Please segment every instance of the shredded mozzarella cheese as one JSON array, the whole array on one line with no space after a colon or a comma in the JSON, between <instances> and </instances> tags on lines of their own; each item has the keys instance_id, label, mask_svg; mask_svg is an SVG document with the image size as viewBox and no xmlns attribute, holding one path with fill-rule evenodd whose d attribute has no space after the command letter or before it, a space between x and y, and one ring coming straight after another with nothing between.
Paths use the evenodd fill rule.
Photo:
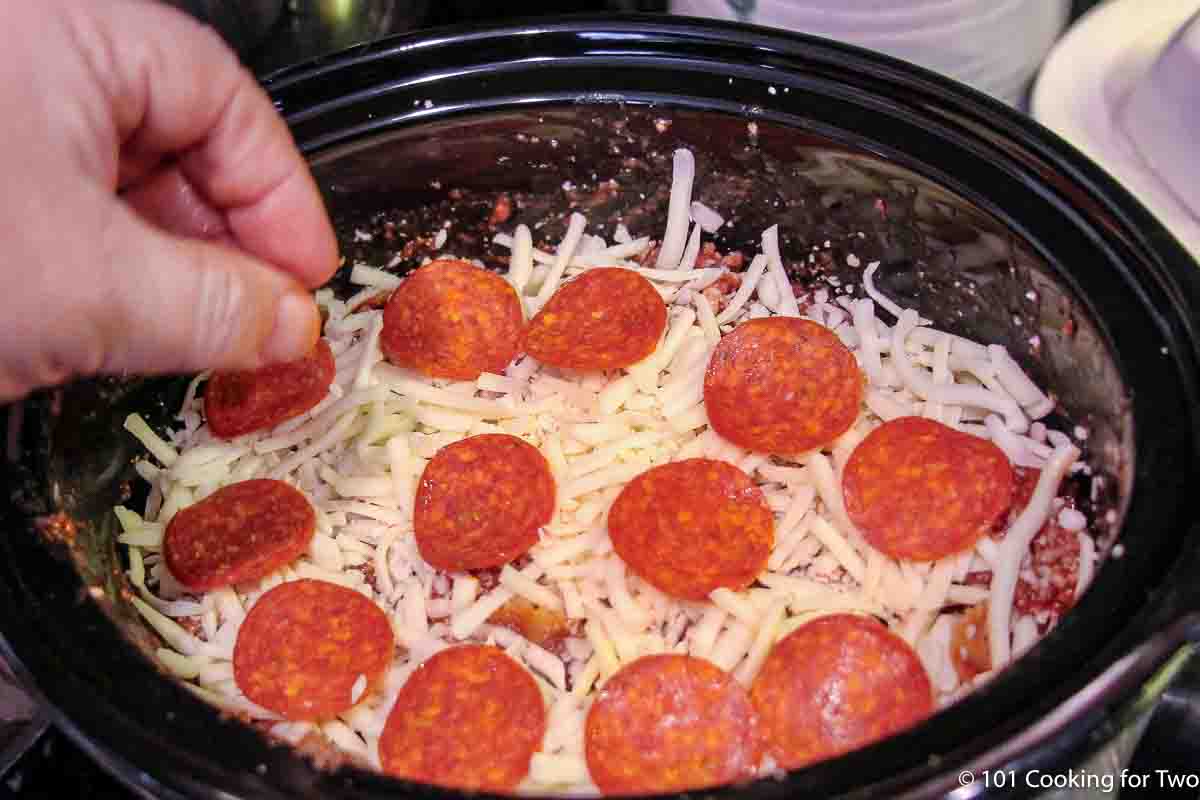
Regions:
<instances>
[{"instance_id":1,"label":"shredded mozzarella cheese","mask_svg":"<svg viewBox=\"0 0 1200 800\"><path fill-rule=\"evenodd\" d=\"M401 648L381 687L354 682L355 706L333 722L274 724L275 735L295 740L314 733L378 767L378 741L391 706L411 672L439 650L463 641L495 643L528 669L549 703L547 734L521 790L540 793L594 793L583 755L583 722L591 695L624 666L645 654L673 652L707 658L749 686L777 640L814 618L834 612L879 617L914 645L943 703L962 692L949 655L954 606L988 603L993 665L999 667L1037 638L1032 617L1012 618L1013 594L1032 538L1050 516L1080 540L1079 594L1092 578L1097 554L1082 513L1054 502L1061 480L1080 455L1067 436L1038 421L1054 404L1001 346L985 346L935 329L878 291L874 263L863 272L863 298L817 290L805 300L807 317L831 328L851 350L868 381L862 410L850 429L827 447L786 460L746 451L712 431L702 397L706 368L719 339L743 321L771 315L801 316L780 250L778 225L767 229L733 296L710 300L703 291L728 273L724 266L695 267L704 237L725 224L719 212L691 200L696 167L690 151L675 152L667 224L653 269L639 265L654 243L618 225L609 245L575 212L553 254L534 248L532 230L523 224L493 240L510 250L507 278L531 314L543 307L564 280L600 265L631 269L650 280L669 305L669 324L652 355L624 370L578 376L520 356L501 371L469 381L436 381L382 360L382 311L350 309L400 283L394 274L365 264L354 265L350 279L365 289L348 302L320 293L337 374L329 393L316 407L271 429L222 443L203 424L199 376L190 383L180 415L183 427L165 440L134 414L124 424L153 457L135 466L152 487L144 516L118 506L119 542L128 548L134 607L166 643L157 654L166 669L215 706L258 719L276 719L240 695L231 666L239 626L260 595L286 581L315 577L360 591L384 608ZM920 414L995 442L1015 465L1043 469L1033 499L1000 541L984 536L970 552L927 565L896 561L870 547L845 513L840 474L857 446L881 421ZM775 543L762 574L745 590L716 589L704 603L668 597L632 572L614 552L605 518L620 490L650 466L695 457L719 458L739 467L758 485L775 519ZM521 568L509 563L492 576L441 573L422 559L412 530L416 491L423 469L440 448L469 436L497 431L519 436L542 451L557 482L557 508ZM268 475L296 485L314 506L318 528L303 557L260 581L193 596L167 572L160 547L173 515L228 483ZM569 632L554 648L491 621L526 601ZM970 571L993 571L988 589L965 583ZM877 308L897 318L892 328L876 316Z\"/></svg>"}]
</instances>

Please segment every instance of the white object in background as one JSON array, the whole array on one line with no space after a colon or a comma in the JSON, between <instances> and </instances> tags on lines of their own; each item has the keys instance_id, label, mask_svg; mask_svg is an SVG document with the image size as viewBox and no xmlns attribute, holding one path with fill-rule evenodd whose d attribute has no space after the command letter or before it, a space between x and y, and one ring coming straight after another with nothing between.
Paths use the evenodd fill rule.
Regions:
<instances>
[{"instance_id":1,"label":"white object in background","mask_svg":"<svg viewBox=\"0 0 1200 800\"><path fill-rule=\"evenodd\" d=\"M1136 196L1195 257L1200 259L1200 196L1196 182L1200 175L1200 148L1187 126L1197 127L1200 104L1200 34L1195 23L1182 28L1200 9L1200 0L1113 0L1090 11L1072 27L1048 57L1033 92L1031 110L1036 119L1063 137L1112 174L1129 191Z\"/></svg>"},{"instance_id":2,"label":"white object in background","mask_svg":"<svg viewBox=\"0 0 1200 800\"><path fill-rule=\"evenodd\" d=\"M1200 150L1192 133L1200 126L1200 15L1194 14L1174 36L1145 76L1134 87L1117 112L1119 124L1142 159L1194 215L1200 210Z\"/></svg>"},{"instance_id":3,"label":"white object in background","mask_svg":"<svg viewBox=\"0 0 1200 800\"><path fill-rule=\"evenodd\" d=\"M880 51L952 77L1013 105L1020 104L1026 88L1068 18L1070 0L670 0L670 11L677 14L747 22L822 36Z\"/></svg>"}]
</instances>

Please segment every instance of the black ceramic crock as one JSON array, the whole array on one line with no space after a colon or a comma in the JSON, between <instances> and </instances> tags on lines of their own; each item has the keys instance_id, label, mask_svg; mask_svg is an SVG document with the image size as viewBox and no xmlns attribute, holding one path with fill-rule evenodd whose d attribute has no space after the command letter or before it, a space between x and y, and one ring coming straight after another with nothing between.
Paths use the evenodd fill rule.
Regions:
<instances>
[{"instance_id":1,"label":"black ceramic crock","mask_svg":"<svg viewBox=\"0 0 1200 800\"><path fill-rule=\"evenodd\" d=\"M524 192L566 205L570 188L642 179L643 191L621 193L612 211L642 214L636 233L656 233L668 175L655 186L642 166L685 144L698 154L697 196L734 220L721 245L750 247L762 226L779 220L789 260L807 263L807 254L854 282L846 255L880 260L884 290L950 330L1004 344L1058 399L1064 420L1087 427L1098 533L1106 552L1116 538L1121 556L1109 554L1075 609L1036 647L978 691L899 737L786 776L702 793L714 796L976 796L989 792L983 780L961 781L963 771L1063 769L1107 741L1160 685L1168 659L1200 634L1200 550L1195 493L1200 444L1197 403L1200 272L1162 227L1104 173L1036 123L964 87L890 59L822 40L747 27L668 18L607 18L437 31L394 39L271 76L265 83L307 154L351 257L381 258L387 242L355 235L386 211L446 202L450 189ZM57 722L124 781L145 794L168 798L449 796L444 792L349 769L328 774L241 724L217 714L157 671L147 653L156 643L121 598L127 593L108 508L130 490L135 444L119 429L126 413L137 409L162 427L179 401L179 380L94 381L35 397L9 411L11 484L0 551L0 620L4 655L56 710Z\"/></svg>"}]
</instances>

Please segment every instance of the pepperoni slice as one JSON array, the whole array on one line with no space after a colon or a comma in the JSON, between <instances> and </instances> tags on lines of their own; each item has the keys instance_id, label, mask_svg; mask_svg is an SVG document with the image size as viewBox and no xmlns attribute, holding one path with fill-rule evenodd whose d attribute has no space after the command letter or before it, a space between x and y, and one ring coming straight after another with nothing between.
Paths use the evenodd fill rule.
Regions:
<instances>
[{"instance_id":1,"label":"pepperoni slice","mask_svg":"<svg viewBox=\"0 0 1200 800\"><path fill-rule=\"evenodd\" d=\"M847 752L906 729L929 715L934 705L930 681L917 655L908 644L873 619L851 614L836 614L809 622L775 644L751 686L750 696L762 722L769 754L785 769L793 769Z\"/></svg>"},{"instance_id":2,"label":"pepperoni slice","mask_svg":"<svg viewBox=\"0 0 1200 800\"><path fill-rule=\"evenodd\" d=\"M284 482L270 479L253 479L232 484L217 490L202 500L176 513L167 526L163 543L164 557L169 571L181 584L194 591L207 591L236 583L259 579L294 561L305 551L314 534L316 519L312 506L301 492Z\"/></svg>"},{"instance_id":3,"label":"pepperoni slice","mask_svg":"<svg viewBox=\"0 0 1200 800\"><path fill-rule=\"evenodd\" d=\"M1014 472L1005 454L993 443L924 418L904 417L888 421L871 432L853 451L843 472L843 493L848 515L873 547L893 557L921 561L936 560L967 549L992 528L1009 507L1013 497Z\"/></svg>"},{"instance_id":4,"label":"pepperoni slice","mask_svg":"<svg viewBox=\"0 0 1200 800\"><path fill-rule=\"evenodd\" d=\"M248 699L291 720L327 719L349 709L358 699L354 691L363 678L367 687L378 684L393 656L394 640L388 617L376 604L358 592L332 583L305 579L282 584L263 594L252 608L240 627L234 651L233 664L236 683Z\"/></svg>"},{"instance_id":5,"label":"pepperoni slice","mask_svg":"<svg viewBox=\"0 0 1200 800\"><path fill-rule=\"evenodd\" d=\"M762 751L757 717L746 690L727 673L705 660L685 655L661 654L639 658L615 674L596 697L585 722L585 754L592 779L603 792L614 794L666 793L709 787L751 777L759 763Z\"/></svg>"},{"instance_id":6,"label":"pepperoni slice","mask_svg":"<svg viewBox=\"0 0 1200 800\"><path fill-rule=\"evenodd\" d=\"M556 486L547 461L535 447L514 436L503 434L482 434L453 443L438 451L422 472L415 500L414 531L419 551L427 563L448 572L502 566L528 551L538 540L538 530L552 519L556 501Z\"/></svg>"},{"instance_id":7,"label":"pepperoni slice","mask_svg":"<svg viewBox=\"0 0 1200 800\"><path fill-rule=\"evenodd\" d=\"M395 290L385 308L380 344L387 359L396 365L414 369L432 377L473 380L483 372L501 372L517 354L524 321L520 299L511 285L498 275L464 261L437 260L416 270Z\"/></svg>"},{"instance_id":8,"label":"pepperoni slice","mask_svg":"<svg viewBox=\"0 0 1200 800\"><path fill-rule=\"evenodd\" d=\"M705 375L704 398L710 424L717 433L739 446L758 452L795 455L829 444L853 424L859 412L863 394L863 377L852 354L832 331L814 322L787 316L749 320L721 339L713 353Z\"/></svg>"},{"instance_id":9,"label":"pepperoni slice","mask_svg":"<svg viewBox=\"0 0 1200 800\"><path fill-rule=\"evenodd\" d=\"M204 395L205 414L211 431L220 438L229 439L259 430L269 429L284 421L300 415L317 405L326 395L335 376L334 357L326 340L320 338L309 355L295 361L244 371L216 372L207 382Z\"/></svg>"},{"instance_id":10,"label":"pepperoni slice","mask_svg":"<svg viewBox=\"0 0 1200 800\"><path fill-rule=\"evenodd\" d=\"M661 297L648 280L632 270L617 268L600 268L589 270L560 287L533 319L526 332L525 349L535 360L558 367L583 371L605 370L629 366L645 358L654 351L668 322L666 308Z\"/></svg>"},{"instance_id":11,"label":"pepperoni slice","mask_svg":"<svg viewBox=\"0 0 1200 800\"><path fill-rule=\"evenodd\" d=\"M610 509L608 527L614 549L636 574L669 595L690 600L705 600L715 588L744 589L764 570L774 542L774 519L763 495L744 472L729 463L707 459L690 459L652 467L625 486Z\"/></svg>"},{"instance_id":12,"label":"pepperoni slice","mask_svg":"<svg viewBox=\"0 0 1200 800\"><path fill-rule=\"evenodd\" d=\"M404 684L389 715L378 745L383 771L398 777L453 788L493 791L511 791L528 772L531 758L540 745L545 731L545 704L531 674L501 650L493 646L465 645L441 651L420 666Z\"/></svg>"}]
</instances>

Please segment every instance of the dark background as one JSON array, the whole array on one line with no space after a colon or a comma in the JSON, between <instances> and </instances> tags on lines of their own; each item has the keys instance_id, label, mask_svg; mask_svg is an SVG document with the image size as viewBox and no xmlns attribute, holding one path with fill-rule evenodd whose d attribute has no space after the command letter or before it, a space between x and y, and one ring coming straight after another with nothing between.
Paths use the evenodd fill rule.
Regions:
<instances>
[{"instance_id":1,"label":"dark background","mask_svg":"<svg viewBox=\"0 0 1200 800\"><path fill-rule=\"evenodd\" d=\"M666 12L668 0L512 0L501 2L494 0L283 0L284 13L271 25L260 8L276 8L281 0L165 0L218 27L256 73L264 75L282 67L394 33L466 22L484 22L554 13L559 14L611 12ZM1071 16L1073 20L1101 0L1073 0Z\"/></svg>"}]
</instances>

